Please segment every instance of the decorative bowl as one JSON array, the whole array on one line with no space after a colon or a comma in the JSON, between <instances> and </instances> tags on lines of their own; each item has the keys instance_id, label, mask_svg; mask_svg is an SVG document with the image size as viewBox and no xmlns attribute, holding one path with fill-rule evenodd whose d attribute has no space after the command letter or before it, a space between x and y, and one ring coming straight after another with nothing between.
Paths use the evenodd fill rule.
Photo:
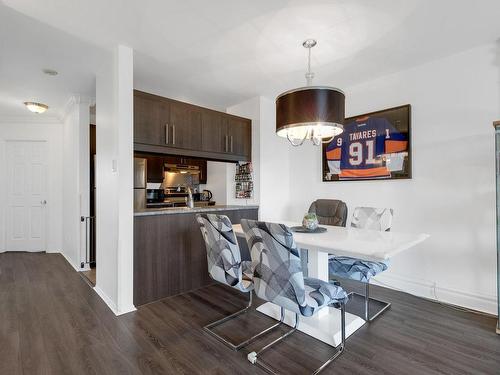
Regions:
<instances>
[{"instance_id":1,"label":"decorative bowl","mask_svg":"<svg viewBox=\"0 0 500 375\"><path fill-rule=\"evenodd\" d=\"M304 217L302 221L302 226L307 229L311 231L315 230L318 226L318 221L317 217L315 213L307 213Z\"/></svg>"}]
</instances>

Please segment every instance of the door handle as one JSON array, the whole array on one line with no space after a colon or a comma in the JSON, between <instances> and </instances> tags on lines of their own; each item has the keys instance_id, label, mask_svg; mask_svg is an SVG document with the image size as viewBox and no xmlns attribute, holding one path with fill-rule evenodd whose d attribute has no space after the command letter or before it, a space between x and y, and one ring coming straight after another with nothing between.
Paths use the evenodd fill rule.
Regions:
<instances>
[{"instance_id":1,"label":"door handle","mask_svg":"<svg viewBox=\"0 0 500 375\"><path fill-rule=\"evenodd\" d=\"M175 132L175 125L172 125L172 144L175 145L175 137L176 139Z\"/></svg>"},{"instance_id":2,"label":"door handle","mask_svg":"<svg viewBox=\"0 0 500 375\"><path fill-rule=\"evenodd\" d=\"M169 126L167 123L165 126L165 144L168 144L169 142Z\"/></svg>"},{"instance_id":3,"label":"door handle","mask_svg":"<svg viewBox=\"0 0 500 375\"><path fill-rule=\"evenodd\" d=\"M45 200L43 200L41 201L40 202L41 205L46 205L47 203L47 201Z\"/></svg>"},{"instance_id":4,"label":"door handle","mask_svg":"<svg viewBox=\"0 0 500 375\"><path fill-rule=\"evenodd\" d=\"M228 152L228 137L229 136L225 135L225 146L224 151L227 152Z\"/></svg>"},{"instance_id":5,"label":"door handle","mask_svg":"<svg viewBox=\"0 0 500 375\"><path fill-rule=\"evenodd\" d=\"M233 152L233 136L230 136L230 151Z\"/></svg>"}]
</instances>

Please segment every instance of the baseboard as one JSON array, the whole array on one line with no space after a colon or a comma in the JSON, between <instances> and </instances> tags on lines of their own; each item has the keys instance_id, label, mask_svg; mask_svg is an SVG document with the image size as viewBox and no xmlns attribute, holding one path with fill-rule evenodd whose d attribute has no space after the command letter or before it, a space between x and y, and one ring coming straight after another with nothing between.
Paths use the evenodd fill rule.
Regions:
<instances>
[{"instance_id":1,"label":"baseboard","mask_svg":"<svg viewBox=\"0 0 500 375\"><path fill-rule=\"evenodd\" d=\"M117 316L136 311L136 307L132 305L121 309L122 310L118 310L117 306L105 292L97 286L96 285L93 289L106 304L116 316Z\"/></svg>"},{"instance_id":2,"label":"baseboard","mask_svg":"<svg viewBox=\"0 0 500 375\"><path fill-rule=\"evenodd\" d=\"M116 316L120 315L118 312L116 305L112 300L112 299L108 297L106 293L105 293L97 286L96 285L93 289L98 295L106 304L112 311Z\"/></svg>"},{"instance_id":3,"label":"baseboard","mask_svg":"<svg viewBox=\"0 0 500 375\"><path fill-rule=\"evenodd\" d=\"M389 274L381 274L373 278L373 284L382 286L406 292L416 296L436 300L446 303L491 314L497 316L498 310L496 295L488 295L480 293L472 293L454 289L441 287L437 285L432 281L411 279L404 276Z\"/></svg>"},{"instance_id":4,"label":"baseboard","mask_svg":"<svg viewBox=\"0 0 500 375\"><path fill-rule=\"evenodd\" d=\"M73 264L72 260L68 257L63 252L59 252L71 266L72 267L78 272L82 271L81 270L77 265Z\"/></svg>"}]
</instances>

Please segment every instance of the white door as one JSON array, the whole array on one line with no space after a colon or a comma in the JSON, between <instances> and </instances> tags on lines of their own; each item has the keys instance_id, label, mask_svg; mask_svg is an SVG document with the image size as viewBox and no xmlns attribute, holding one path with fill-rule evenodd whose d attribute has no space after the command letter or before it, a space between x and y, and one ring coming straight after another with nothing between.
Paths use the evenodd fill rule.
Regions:
<instances>
[{"instance_id":1,"label":"white door","mask_svg":"<svg viewBox=\"0 0 500 375\"><path fill-rule=\"evenodd\" d=\"M6 141L6 164L7 178L5 179L7 192L6 201L5 233L6 251L45 251L46 206L47 202L47 189L46 185L47 167L46 154L47 156L46 141Z\"/></svg>"}]
</instances>

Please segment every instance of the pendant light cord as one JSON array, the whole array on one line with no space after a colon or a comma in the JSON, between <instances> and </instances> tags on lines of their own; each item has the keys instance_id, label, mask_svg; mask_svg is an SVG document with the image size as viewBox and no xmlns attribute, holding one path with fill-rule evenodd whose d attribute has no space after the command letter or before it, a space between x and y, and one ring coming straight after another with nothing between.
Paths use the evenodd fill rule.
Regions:
<instances>
[{"instance_id":1,"label":"pendant light cord","mask_svg":"<svg viewBox=\"0 0 500 375\"><path fill-rule=\"evenodd\" d=\"M304 44L304 48L305 46L308 50L308 70L306 74L305 74L307 85L307 86L311 86L312 85L312 81L314 77L314 73L312 72L311 71L311 50L313 46L314 48L315 43L310 45L308 44Z\"/></svg>"}]
</instances>

